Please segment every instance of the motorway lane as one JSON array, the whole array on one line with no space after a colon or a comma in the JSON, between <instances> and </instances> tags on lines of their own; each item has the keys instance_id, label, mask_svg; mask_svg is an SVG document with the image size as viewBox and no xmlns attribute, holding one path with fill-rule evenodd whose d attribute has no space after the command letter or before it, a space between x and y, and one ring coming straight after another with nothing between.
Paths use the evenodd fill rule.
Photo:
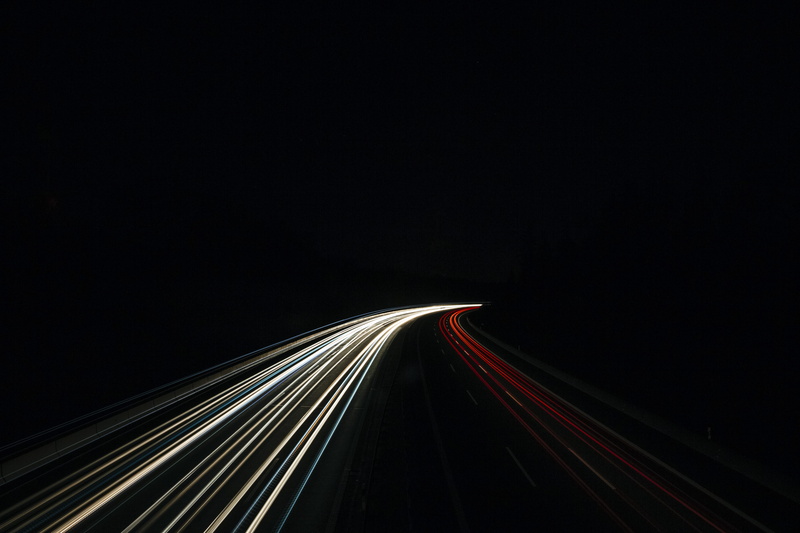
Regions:
<instances>
[{"instance_id":1,"label":"motorway lane","mask_svg":"<svg viewBox=\"0 0 800 533\"><path fill-rule=\"evenodd\" d=\"M617 531L616 526L602 510L575 485L497 402L490 393L475 386L474 380L438 331L437 317L431 316L417 320L407 333L394 385L389 396L374 463L373 477L366 499L364 524L341 524L337 531L528 531L534 529L550 531Z\"/></svg>"},{"instance_id":2,"label":"motorway lane","mask_svg":"<svg viewBox=\"0 0 800 533\"><path fill-rule=\"evenodd\" d=\"M472 377L473 386L489 393L495 405L501 405L518 426L525 428L531 442L548 451L551 462L556 464L624 531L769 531L769 527L725 501L647 452L636 446L521 373L471 338L458 322L462 311L454 311L441 318L440 325L452 353L457 355L462 367L468 370Z\"/></svg>"},{"instance_id":3,"label":"motorway lane","mask_svg":"<svg viewBox=\"0 0 800 533\"><path fill-rule=\"evenodd\" d=\"M425 342L426 335L420 338L419 355L430 384L429 391L435 395L431 403L437 407L451 460L471 530L488 531L498 527L503 530L517 531L530 529L616 531L612 521L564 475L551 459L509 415L486 388L481 388L452 350L437 324L432 328L434 341Z\"/></svg>"},{"instance_id":4,"label":"motorway lane","mask_svg":"<svg viewBox=\"0 0 800 533\"><path fill-rule=\"evenodd\" d=\"M365 410L352 407L370 386L381 359L397 332L420 316L458 306L439 306L396 310L361 318L309 339L305 345L282 356L280 360L257 364L201 391L172 408L126 430L124 440L116 434L71 457L47 468L45 474L35 472L3 487L0 530L7 531L188 531L248 531L270 529L300 530L325 523L336 511L336 491L331 491L331 472L342 471L342 458L358 433L338 432L340 425L356 428ZM313 498L313 507L302 496L306 487L314 494L326 494L327 498ZM298 502L304 511L300 517L293 511Z\"/></svg>"},{"instance_id":5,"label":"motorway lane","mask_svg":"<svg viewBox=\"0 0 800 533\"><path fill-rule=\"evenodd\" d=\"M482 344L559 397L564 398L594 419L599 420L639 448L662 460L679 473L689 474L692 481L752 517L765 527L756 526L754 530L793 531L800 529L800 499L797 487L787 478L779 478L760 465L744 457L728 456L723 452L720 460L719 448L713 445L700 448L697 441L693 442L688 431L658 419L638 408L611 397L601 390L584 383L576 382L569 376L559 376L560 372L528 357L500 343L470 323L471 316L465 316L461 323L473 337L478 338ZM768 474L760 478L752 474Z\"/></svg>"},{"instance_id":6,"label":"motorway lane","mask_svg":"<svg viewBox=\"0 0 800 533\"><path fill-rule=\"evenodd\" d=\"M0 531L197 531L229 530L342 531L456 531L521 530L748 531L761 529L612 431L523 374L474 341L460 325L458 306L378 312L308 337L277 357L260 361L196 392L175 404L0 489Z\"/></svg>"},{"instance_id":7,"label":"motorway lane","mask_svg":"<svg viewBox=\"0 0 800 533\"><path fill-rule=\"evenodd\" d=\"M569 531L587 530L598 531L616 531L615 525L608 516L571 481L520 425L515 422L487 389L481 387L452 350L437 326L435 332L440 357L431 357L426 367L433 389L442 392L434 403L441 406L442 427L449 428L449 440L458 483L462 488L462 496L472 530L487 531L499 525L502 530L519 531L535 528ZM472 446L463 445L468 434ZM459 404L461 416L453 416Z\"/></svg>"}]
</instances>

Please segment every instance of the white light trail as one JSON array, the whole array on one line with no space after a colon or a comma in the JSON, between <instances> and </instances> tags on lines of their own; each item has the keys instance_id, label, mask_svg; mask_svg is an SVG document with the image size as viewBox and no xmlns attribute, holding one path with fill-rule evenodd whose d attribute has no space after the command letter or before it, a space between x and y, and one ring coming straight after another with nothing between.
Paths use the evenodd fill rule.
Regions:
<instances>
[{"instance_id":1,"label":"white light trail","mask_svg":"<svg viewBox=\"0 0 800 533\"><path fill-rule=\"evenodd\" d=\"M226 387L209 385L207 394L194 394L173 416L138 433L127 442L0 513L0 531L67 531L76 527L86 528L123 507L136 510L123 532L145 529L166 531L230 529L235 523L251 532L268 519L273 523L283 523L306 485L370 369L378 362L398 330L422 315L465 307L465 305L442 305L386 311L362 317L294 342L294 346L308 345L265 367L256 360L233 372ZM281 516L270 516L277 500L288 501L280 510Z\"/></svg>"}]
</instances>

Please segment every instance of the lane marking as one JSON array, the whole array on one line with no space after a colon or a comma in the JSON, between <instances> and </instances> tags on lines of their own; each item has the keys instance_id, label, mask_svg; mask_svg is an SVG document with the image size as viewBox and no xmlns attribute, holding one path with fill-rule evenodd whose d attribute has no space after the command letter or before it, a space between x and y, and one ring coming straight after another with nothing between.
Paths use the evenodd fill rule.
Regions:
<instances>
[{"instance_id":1,"label":"lane marking","mask_svg":"<svg viewBox=\"0 0 800 533\"><path fill-rule=\"evenodd\" d=\"M473 403L477 406L478 404L474 397L473 396L467 388L466 391Z\"/></svg>"},{"instance_id":2,"label":"lane marking","mask_svg":"<svg viewBox=\"0 0 800 533\"><path fill-rule=\"evenodd\" d=\"M448 458L445 449L432 404L419 344L419 335L417 335L416 344L417 359L419 366L424 395L430 421L437 447L439 458L444 471L450 497L454 512L455 512L460 531L465 532L470 531L454 479Z\"/></svg>"},{"instance_id":3,"label":"lane marking","mask_svg":"<svg viewBox=\"0 0 800 533\"><path fill-rule=\"evenodd\" d=\"M450 367L454 374L456 372L451 362Z\"/></svg>"},{"instance_id":4,"label":"lane marking","mask_svg":"<svg viewBox=\"0 0 800 533\"><path fill-rule=\"evenodd\" d=\"M520 462L513 453L509 447L506 447L506 449L518 467L532 486L536 488L537 486L527 472Z\"/></svg>"},{"instance_id":5,"label":"lane marking","mask_svg":"<svg viewBox=\"0 0 800 533\"><path fill-rule=\"evenodd\" d=\"M509 391L505 390L506 394L512 399L519 405L522 407L522 405Z\"/></svg>"},{"instance_id":6,"label":"lane marking","mask_svg":"<svg viewBox=\"0 0 800 533\"><path fill-rule=\"evenodd\" d=\"M488 374L486 370L479 364L478 366L483 372Z\"/></svg>"},{"instance_id":7,"label":"lane marking","mask_svg":"<svg viewBox=\"0 0 800 533\"><path fill-rule=\"evenodd\" d=\"M581 457L573 450L570 448L567 449L577 458L588 468L598 477L608 485L612 490L616 490L614 486L596 470L591 466Z\"/></svg>"}]
</instances>

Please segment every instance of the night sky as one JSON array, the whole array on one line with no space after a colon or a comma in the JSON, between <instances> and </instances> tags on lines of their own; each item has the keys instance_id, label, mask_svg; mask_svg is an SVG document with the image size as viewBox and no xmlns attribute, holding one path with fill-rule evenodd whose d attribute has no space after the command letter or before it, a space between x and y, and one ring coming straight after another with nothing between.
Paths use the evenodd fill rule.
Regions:
<instances>
[{"instance_id":1,"label":"night sky","mask_svg":"<svg viewBox=\"0 0 800 533\"><path fill-rule=\"evenodd\" d=\"M745 397L760 408L789 398L788 366L797 353L797 146L797 16L752 6L571 8L505 3L488 7L423 7L244 10L223 5L211 9L58 7L14 13L2 23L10 69L5 82L2 217L5 351L7 442L43 427L336 319L388 306L447 300L492 300L494 310L484 318L513 342L560 355L564 366L634 396L655 367L663 387L688 391L685 400L656 407L681 412L697 405L697 425L736 418L719 410L730 398L709 399L697 391L748 388L744 375L775 394ZM20 420L20 411L43 413Z\"/></svg>"}]
</instances>

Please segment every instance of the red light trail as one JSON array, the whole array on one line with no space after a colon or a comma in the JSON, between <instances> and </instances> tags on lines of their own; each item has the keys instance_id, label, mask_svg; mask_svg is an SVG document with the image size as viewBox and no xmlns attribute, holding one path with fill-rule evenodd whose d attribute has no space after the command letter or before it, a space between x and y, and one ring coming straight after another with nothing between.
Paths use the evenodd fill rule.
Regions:
<instances>
[{"instance_id":1,"label":"red light trail","mask_svg":"<svg viewBox=\"0 0 800 533\"><path fill-rule=\"evenodd\" d=\"M625 507L632 509L647 524L656 530L737 531L734 527L698 499L711 499L709 505L720 500L574 406L543 387L488 349L465 331L459 320L470 308L446 312L439 320L439 329L445 339L471 372L569 476L625 531L635 531Z\"/></svg>"}]
</instances>

